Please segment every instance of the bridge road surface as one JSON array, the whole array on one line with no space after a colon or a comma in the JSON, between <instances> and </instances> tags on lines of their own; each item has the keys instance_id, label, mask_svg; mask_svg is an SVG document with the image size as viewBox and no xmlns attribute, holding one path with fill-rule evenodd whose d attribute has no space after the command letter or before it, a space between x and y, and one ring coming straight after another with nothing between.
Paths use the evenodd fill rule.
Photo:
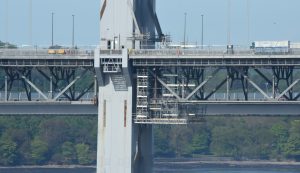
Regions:
<instances>
[{"instance_id":1,"label":"bridge road surface","mask_svg":"<svg viewBox=\"0 0 300 173\"><path fill-rule=\"evenodd\" d=\"M0 103L0 116L18 115L22 116L31 115L40 115L67 116L97 116L98 112L98 108L96 105L92 104L67 103L63 102L61 103L57 102L53 103L37 102L32 103L27 102L25 103L11 102L7 102L5 103Z\"/></svg>"}]
</instances>

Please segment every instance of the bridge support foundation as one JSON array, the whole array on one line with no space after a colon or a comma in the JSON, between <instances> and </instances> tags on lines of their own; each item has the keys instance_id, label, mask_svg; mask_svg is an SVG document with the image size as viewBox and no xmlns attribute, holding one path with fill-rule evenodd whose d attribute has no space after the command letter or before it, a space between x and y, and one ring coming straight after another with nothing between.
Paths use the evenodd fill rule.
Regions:
<instances>
[{"instance_id":1,"label":"bridge support foundation","mask_svg":"<svg viewBox=\"0 0 300 173\"><path fill-rule=\"evenodd\" d=\"M98 126L98 142L97 165L97 173L142 173L152 173L152 125L134 125L132 119L132 87L128 87L128 91L115 91L110 77L106 77L109 81L108 85L99 88L99 103Z\"/></svg>"},{"instance_id":2,"label":"bridge support foundation","mask_svg":"<svg viewBox=\"0 0 300 173\"><path fill-rule=\"evenodd\" d=\"M153 162L152 151L152 125L139 125L133 123L133 116L135 112L135 100L134 102L135 90L132 86L132 76L127 64L127 53L126 51L122 59L123 59L122 70L118 73L102 73L101 68L96 68L99 86L98 111L98 140L97 163L97 173L152 173Z\"/></svg>"}]
</instances>

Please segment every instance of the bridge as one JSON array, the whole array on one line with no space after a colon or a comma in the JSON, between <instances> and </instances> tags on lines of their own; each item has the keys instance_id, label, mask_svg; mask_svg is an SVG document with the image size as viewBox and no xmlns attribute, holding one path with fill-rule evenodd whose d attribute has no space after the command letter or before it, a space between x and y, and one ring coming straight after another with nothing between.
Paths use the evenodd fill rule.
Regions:
<instances>
[{"instance_id":1,"label":"bridge","mask_svg":"<svg viewBox=\"0 0 300 173\"><path fill-rule=\"evenodd\" d=\"M98 115L98 140L97 173L151 173L153 165L152 160L152 126L156 124L178 124L201 123L208 116L300 116L300 89L299 85L300 77L300 51L296 49L291 49L286 53L259 53L250 48L228 47L219 48L209 47L194 49L168 47L167 38L162 32L155 10L155 0L122 1L118 0L102 0L101 5L100 16L101 22L100 31L101 37L100 46L93 50L73 50L67 51L62 54L52 54L46 49L23 50L19 49L0 49L0 103L1 115L66 115L73 116L80 115L93 116ZM165 48L153 49L156 42L160 42Z\"/></svg>"}]
</instances>

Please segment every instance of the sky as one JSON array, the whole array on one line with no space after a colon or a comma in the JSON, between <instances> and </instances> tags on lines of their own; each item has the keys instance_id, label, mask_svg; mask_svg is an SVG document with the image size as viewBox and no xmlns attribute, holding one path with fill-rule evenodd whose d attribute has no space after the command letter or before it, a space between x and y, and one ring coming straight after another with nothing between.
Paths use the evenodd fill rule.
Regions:
<instances>
[{"instance_id":1,"label":"sky","mask_svg":"<svg viewBox=\"0 0 300 173\"><path fill-rule=\"evenodd\" d=\"M204 15L204 45L226 45L228 42L228 33L230 33L230 43L236 45L250 45L251 41L268 40L288 40L296 42L300 42L300 0L231 0L230 13L229 12L228 0L157 0L157 14L164 33L170 34L173 42L179 42L183 41L184 25L184 13L187 13L187 40L191 43L201 43L201 15ZM72 39L72 14L75 14L75 41L76 45L97 45L100 39L99 32L99 16L100 0L32 0L32 27L30 27L30 0L0 0L0 40L5 41L5 40L20 45L32 44L37 45L46 46L51 44L51 13L54 12L54 40L55 44L66 45L71 45ZM230 21L227 15L230 14Z\"/></svg>"}]
</instances>

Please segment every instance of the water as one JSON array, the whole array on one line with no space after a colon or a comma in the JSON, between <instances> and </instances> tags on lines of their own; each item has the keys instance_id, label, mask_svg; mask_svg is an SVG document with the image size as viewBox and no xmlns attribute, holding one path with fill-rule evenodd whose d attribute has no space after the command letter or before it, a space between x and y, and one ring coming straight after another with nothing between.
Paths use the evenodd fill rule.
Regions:
<instances>
[{"instance_id":1,"label":"water","mask_svg":"<svg viewBox=\"0 0 300 173\"><path fill-rule=\"evenodd\" d=\"M72 169L56 168L58 169L50 168L42 168L44 169L38 168L19 168L1 169L0 167L0 173L95 173L96 171L95 169L91 168L76 168Z\"/></svg>"},{"instance_id":2,"label":"water","mask_svg":"<svg viewBox=\"0 0 300 173\"><path fill-rule=\"evenodd\" d=\"M185 170L172 170L158 171L155 173L298 173L300 172L300 168L298 169L280 169L272 168L268 169L258 168L203 168L203 169Z\"/></svg>"},{"instance_id":3,"label":"water","mask_svg":"<svg viewBox=\"0 0 300 173\"><path fill-rule=\"evenodd\" d=\"M292 168L288 169L278 168L270 168L266 169L262 168L200 168L202 169L184 170L156 170L155 173L300 173L300 168ZM33 168L29 169L21 168L13 168L11 169L0 169L0 173L95 173L96 171L95 169L91 168L87 168L61 169L47 169L49 168L42 169L38 168L34 169Z\"/></svg>"}]
</instances>

